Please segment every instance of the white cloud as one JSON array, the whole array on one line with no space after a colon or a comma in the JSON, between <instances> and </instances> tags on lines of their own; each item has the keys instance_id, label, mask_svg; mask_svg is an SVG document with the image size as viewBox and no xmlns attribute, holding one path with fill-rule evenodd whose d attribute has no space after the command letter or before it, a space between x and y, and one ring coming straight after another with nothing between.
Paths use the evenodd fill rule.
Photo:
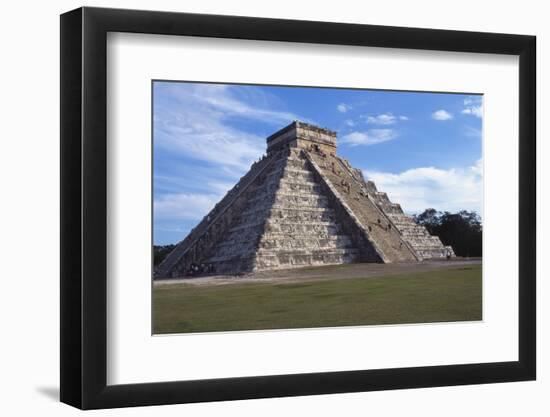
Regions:
<instances>
[{"instance_id":1,"label":"white cloud","mask_svg":"<svg viewBox=\"0 0 550 417\"><path fill-rule=\"evenodd\" d=\"M250 164L265 151L265 138L234 128L228 124L228 120L235 117L252 119L275 124L278 128L298 118L295 114L259 106L255 107L248 104L233 93L231 86L207 84L184 84L178 83L158 86L154 93L159 95L159 100L155 100L154 121L155 145L178 155L218 165L221 170L231 170L234 175L241 175L249 168ZM259 103L269 101L266 97L254 101Z\"/></svg>"},{"instance_id":2,"label":"white cloud","mask_svg":"<svg viewBox=\"0 0 550 417\"><path fill-rule=\"evenodd\" d=\"M220 195L215 194L178 193L180 194L169 194L163 195L154 201L154 208L155 218L159 219L200 220L209 212L220 199Z\"/></svg>"},{"instance_id":3,"label":"white cloud","mask_svg":"<svg viewBox=\"0 0 550 417\"><path fill-rule=\"evenodd\" d=\"M265 146L261 137L237 130L225 125L215 118L207 119L196 112L185 112L185 114L165 114L164 124L155 125L155 145L173 152L202 161L218 164L220 168L227 167L232 167L242 172L250 166L251 162L264 152Z\"/></svg>"},{"instance_id":4,"label":"white cloud","mask_svg":"<svg viewBox=\"0 0 550 417\"><path fill-rule=\"evenodd\" d=\"M480 138L482 137L482 133L481 129L476 128L469 126L465 126L464 131L466 136L476 138Z\"/></svg>"},{"instance_id":5,"label":"white cloud","mask_svg":"<svg viewBox=\"0 0 550 417\"><path fill-rule=\"evenodd\" d=\"M368 116L367 119L367 123L372 124L376 124L387 125L396 123L397 119L398 118L391 113L384 113L374 116Z\"/></svg>"},{"instance_id":6,"label":"white cloud","mask_svg":"<svg viewBox=\"0 0 550 417\"><path fill-rule=\"evenodd\" d=\"M340 140L340 143L348 144L351 146L365 145L366 146L373 145L389 141L394 139L398 136L395 131L391 129L370 129L365 132L356 131L343 136Z\"/></svg>"},{"instance_id":7,"label":"white cloud","mask_svg":"<svg viewBox=\"0 0 550 417\"><path fill-rule=\"evenodd\" d=\"M478 96L472 96L464 99L464 104L465 108L461 112L462 114L471 115L480 118L483 116L483 111L482 98Z\"/></svg>"},{"instance_id":8,"label":"white cloud","mask_svg":"<svg viewBox=\"0 0 550 417\"><path fill-rule=\"evenodd\" d=\"M483 111L481 106L476 107L466 108L461 111L461 113L469 115L472 115L477 117L480 118L482 117Z\"/></svg>"},{"instance_id":9,"label":"white cloud","mask_svg":"<svg viewBox=\"0 0 550 417\"><path fill-rule=\"evenodd\" d=\"M453 115L445 110L443 108L432 113L432 118L436 120L443 121L449 120L453 118Z\"/></svg>"},{"instance_id":10,"label":"white cloud","mask_svg":"<svg viewBox=\"0 0 550 417\"><path fill-rule=\"evenodd\" d=\"M212 85L207 85L195 93L195 98L199 101L203 101L209 104L213 109L224 112L225 117L235 116L259 120L263 122L278 124L281 123L287 123L300 118L293 113L260 108L248 104L231 96L226 88L217 89L217 88L212 89ZM205 91L209 91L209 94L205 94Z\"/></svg>"},{"instance_id":11,"label":"white cloud","mask_svg":"<svg viewBox=\"0 0 550 417\"><path fill-rule=\"evenodd\" d=\"M406 116L402 115L395 115L390 112L386 112L388 113L384 113L376 115L363 115L359 117L366 119L366 123L370 124L383 125L389 125L397 123L399 121L406 121L410 119Z\"/></svg>"},{"instance_id":12,"label":"white cloud","mask_svg":"<svg viewBox=\"0 0 550 417\"><path fill-rule=\"evenodd\" d=\"M346 125L350 127L351 127L355 126L355 122L353 120L349 119L348 118L345 122Z\"/></svg>"},{"instance_id":13,"label":"white cloud","mask_svg":"<svg viewBox=\"0 0 550 417\"><path fill-rule=\"evenodd\" d=\"M342 113L346 113L348 111L352 108L350 105L343 103L341 103L337 105L337 110Z\"/></svg>"},{"instance_id":14,"label":"white cloud","mask_svg":"<svg viewBox=\"0 0 550 417\"><path fill-rule=\"evenodd\" d=\"M451 169L447 170L430 167L413 168L398 174L363 170L365 177L375 182L378 189L387 193L391 200L401 204L403 210L409 213L419 213L428 208L434 208L441 211L475 210L478 214L482 215L483 184L482 163L479 159L474 166L463 169Z\"/></svg>"}]
</instances>

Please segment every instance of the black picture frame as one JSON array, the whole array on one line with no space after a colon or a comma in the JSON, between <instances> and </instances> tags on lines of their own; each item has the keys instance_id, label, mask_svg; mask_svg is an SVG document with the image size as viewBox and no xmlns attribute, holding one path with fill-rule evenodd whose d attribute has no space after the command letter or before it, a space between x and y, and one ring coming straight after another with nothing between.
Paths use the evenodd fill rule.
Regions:
<instances>
[{"instance_id":1,"label":"black picture frame","mask_svg":"<svg viewBox=\"0 0 550 417\"><path fill-rule=\"evenodd\" d=\"M88 409L276 397L533 380L536 375L536 40L534 36L303 21L243 17L95 8L84 7L61 15L61 310L61 401L79 408ZM107 222L107 180L106 41L108 32L120 32L345 45L517 55L519 59L519 321L519 361L505 362L281 375L118 385L107 386L107 304L106 266Z\"/></svg>"}]
</instances>

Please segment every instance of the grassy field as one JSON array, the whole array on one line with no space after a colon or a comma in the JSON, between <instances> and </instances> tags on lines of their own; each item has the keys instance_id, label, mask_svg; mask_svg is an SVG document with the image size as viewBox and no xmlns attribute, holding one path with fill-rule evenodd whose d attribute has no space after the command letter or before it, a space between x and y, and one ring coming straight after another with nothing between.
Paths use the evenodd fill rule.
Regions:
<instances>
[{"instance_id":1,"label":"grassy field","mask_svg":"<svg viewBox=\"0 0 550 417\"><path fill-rule=\"evenodd\" d=\"M459 268L392 276L289 283L256 283L213 286L165 285L154 288L154 333L175 333L320 327L482 320L482 283L481 264Z\"/></svg>"}]
</instances>

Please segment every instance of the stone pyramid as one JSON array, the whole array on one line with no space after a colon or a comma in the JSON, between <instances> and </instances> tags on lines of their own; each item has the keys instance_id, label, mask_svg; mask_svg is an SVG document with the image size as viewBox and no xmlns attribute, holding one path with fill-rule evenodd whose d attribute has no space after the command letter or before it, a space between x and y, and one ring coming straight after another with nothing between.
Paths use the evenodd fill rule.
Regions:
<instances>
[{"instance_id":1,"label":"stone pyramid","mask_svg":"<svg viewBox=\"0 0 550 417\"><path fill-rule=\"evenodd\" d=\"M364 180L361 171L352 167L348 161L336 155L336 132L301 122L296 121L267 138L267 154L253 166L214 208L164 260L155 270L155 277L162 278L187 276L193 268L205 272L219 274L235 274L266 270L340 264L354 262L376 262L380 263L420 261L427 258L440 258L454 255L452 248L444 246L437 236L431 236L423 226L418 225L404 213L399 204L392 203L386 193L379 192L373 182Z\"/></svg>"}]
</instances>

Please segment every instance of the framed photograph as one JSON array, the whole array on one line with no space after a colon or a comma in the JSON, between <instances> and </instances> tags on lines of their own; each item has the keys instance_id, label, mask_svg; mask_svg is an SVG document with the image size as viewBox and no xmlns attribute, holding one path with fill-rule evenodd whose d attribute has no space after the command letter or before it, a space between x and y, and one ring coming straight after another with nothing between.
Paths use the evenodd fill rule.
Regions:
<instances>
[{"instance_id":1,"label":"framed photograph","mask_svg":"<svg viewBox=\"0 0 550 417\"><path fill-rule=\"evenodd\" d=\"M81 8L61 15L61 402L88 409L534 380L536 375L535 36L224 16L93 8Z\"/></svg>"}]
</instances>

